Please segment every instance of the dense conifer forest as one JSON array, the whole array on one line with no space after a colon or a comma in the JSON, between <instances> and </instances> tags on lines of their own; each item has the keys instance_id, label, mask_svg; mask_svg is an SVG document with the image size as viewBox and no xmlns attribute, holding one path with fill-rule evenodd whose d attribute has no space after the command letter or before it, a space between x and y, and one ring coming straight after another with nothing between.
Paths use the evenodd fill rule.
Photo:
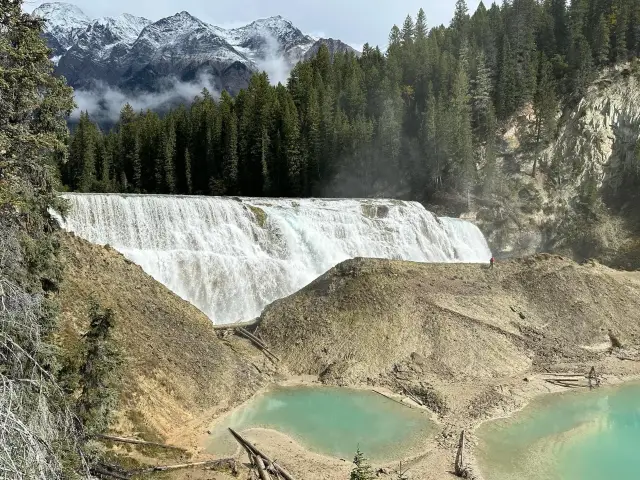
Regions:
<instances>
[{"instance_id":1,"label":"dense conifer forest","mask_svg":"<svg viewBox=\"0 0 640 480\"><path fill-rule=\"evenodd\" d=\"M254 75L248 88L234 98L223 92L218 100L205 90L189 107L183 106L161 117L153 111L137 112L126 105L115 128L103 132L84 112L71 140L69 160L61 166L63 182L72 190L82 191L264 196L366 196L382 194L427 201L437 194L486 194L494 188L497 129L525 105L533 108L530 145L535 149L543 147L554 135L559 108L579 99L599 68L636 58L640 50L640 0L525 0L514 0L486 7L482 2L471 16L464 0L458 0L450 26L430 28L423 10L391 29L387 51L365 44L361 57L337 53L333 59L324 47L314 59L296 65L286 85L271 86L266 73ZM532 174L541 167L534 162Z\"/></svg>"}]
</instances>

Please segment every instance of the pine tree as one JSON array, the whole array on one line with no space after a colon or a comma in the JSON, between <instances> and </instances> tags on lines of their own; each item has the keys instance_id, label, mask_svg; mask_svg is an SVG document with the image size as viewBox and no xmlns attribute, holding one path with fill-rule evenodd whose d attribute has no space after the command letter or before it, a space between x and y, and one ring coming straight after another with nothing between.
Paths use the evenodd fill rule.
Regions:
<instances>
[{"instance_id":1,"label":"pine tree","mask_svg":"<svg viewBox=\"0 0 640 480\"><path fill-rule=\"evenodd\" d=\"M456 0L454 16L451 23L452 28L458 32L464 33L469 19L467 2L464 0Z\"/></svg>"},{"instance_id":2,"label":"pine tree","mask_svg":"<svg viewBox=\"0 0 640 480\"><path fill-rule=\"evenodd\" d=\"M475 170L472 141L471 110L469 103L469 80L466 73L467 66L461 61L454 81L451 102L451 112L454 120L453 143L453 159L457 173L457 182L462 192L466 194L470 192L471 187L474 180Z\"/></svg>"},{"instance_id":3,"label":"pine tree","mask_svg":"<svg viewBox=\"0 0 640 480\"><path fill-rule=\"evenodd\" d=\"M403 47L408 48L412 47L413 45L415 34L415 28L413 20L411 16L407 15L405 19L401 33L401 43Z\"/></svg>"},{"instance_id":4,"label":"pine tree","mask_svg":"<svg viewBox=\"0 0 640 480\"><path fill-rule=\"evenodd\" d=\"M598 66L604 66L608 64L610 55L610 33L608 24L604 14L601 14L596 28L593 50L595 61Z\"/></svg>"},{"instance_id":5,"label":"pine tree","mask_svg":"<svg viewBox=\"0 0 640 480\"><path fill-rule=\"evenodd\" d=\"M567 3L566 0L550 0L550 13L553 19L555 44L557 49L557 53L562 56L567 54L570 43L570 39L568 21Z\"/></svg>"},{"instance_id":6,"label":"pine tree","mask_svg":"<svg viewBox=\"0 0 640 480\"><path fill-rule=\"evenodd\" d=\"M43 22L22 13L21 8L22 1L0 0L0 118L0 160L11 159L24 165L41 162L50 153L64 158L68 133L65 121L73 106L72 89L66 85L64 79L52 76L53 66L48 57L49 51L40 37Z\"/></svg>"},{"instance_id":7,"label":"pine tree","mask_svg":"<svg viewBox=\"0 0 640 480\"><path fill-rule=\"evenodd\" d=\"M485 62L484 54L481 52L477 59L475 77L472 83L471 94L471 98L473 117L474 136L482 141L494 135L497 124L492 98L492 86L491 73Z\"/></svg>"},{"instance_id":8,"label":"pine tree","mask_svg":"<svg viewBox=\"0 0 640 480\"><path fill-rule=\"evenodd\" d=\"M531 176L535 177L540 147L551 139L555 130L555 119L557 104L552 70L550 64L543 53L540 53L539 60L537 90L534 99L533 105L536 122L535 126L537 151L534 157L534 162Z\"/></svg>"},{"instance_id":9,"label":"pine tree","mask_svg":"<svg viewBox=\"0 0 640 480\"><path fill-rule=\"evenodd\" d=\"M312 196L316 190L320 179L320 168L319 164L321 160L320 155L321 150L320 135L320 115L317 92L313 89L310 93L310 98L308 108L305 116L303 133L304 137L304 145L305 157L307 160L306 171L304 175L303 186L304 192L306 196Z\"/></svg>"},{"instance_id":10,"label":"pine tree","mask_svg":"<svg viewBox=\"0 0 640 480\"><path fill-rule=\"evenodd\" d=\"M138 135L134 139L133 147L131 151L128 155L128 158L131 164L133 172L133 183L134 191L138 193L142 191L142 165L140 157L140 141Z\"/></svg>"},{"instance_id":11,"label":"pine tree","mask_svg":"<svg viewBox=\"0 0 640 480\"><path fill-rule=\"evenodd\" d=\"M354 458L353 462L355 466L352 471L350 476L350 480L372 480L376 477L371 466L366 458L359 448L358 448Z\"/></svg>"},{"instance_id":12,"label":"pine tree","mask_svg":"<svg viewBox=\"0 0 640 480\"><path fill-rule=\"evenodd\" d=\"M166 192L172 194L177 192L175 174L175 158L176 140L175 127L171 118L169 120L164 133L165 137L165 141L163 154L164 168L164 187Z\"/></svg>"},{"instance_id":13,"label":"pine tree","mask_svg":"<svg viewBox=\"0 0 640 480\"><path fill-rule=\"evenodd\" d=\"M386 99L383 103L383 110L378 122L378 128L376 137L379 143L383 159L383 164L374 166L375 170L376 176L380 178L390 178L398 171L400 158L401 147L402 129L403 103L398 89L390 89Z\"/></svg>"},{"instance_id":14,"label":"pine tree","mask_svg":"<svg viewBox=\"0 0 640 480\"><path fill-rule=\"evenodd\" d=\"M139 155L139 142L136 121L137 117L131 105L127 103L123 108L120 115L119 128L119 148L117 166L118 171L121 172L122 180L124 191L135 190L139 188L139 184L141 177L141 167Z\"/></svg>"},{"instance_id":15,"label":"pine tree","mask_svg":"<svg viewBox=\"0 0 640 480\"><path fill-rule=\"evenodd\" d=\"M402 45L402 38L400 30L397 25L394 25L391 30L389 35L389 39L387 51L389 55L392 55L398 51Z\"/></svg>"},{"instance_id":16,"label":"pine tree","mask_svg":"<svg viewBox=\"0 0 640 480\"><path fill-rule=\"evenodd\" d=\"M223 91L221 98L220 112L221 120L221 124L222 176L227 194L233 194L237 193L238 183L238 134L237 117L234 111L233 104L233 100L227 92Z\"/></svg>"},{"instance_id":17,"label":"pine tree","mask_svg":"<svg viewBox=\"0 0 640 480\"><path fill-rule=\"evenodd\" d=\"M99 434L106 431L112 414L117 404L117 392L115 388L117 381L116 371L121 362L121 357L120 353L112 342L112 332L115 325L115 318L112 310L103 308L93 300L89 313L90 321L89 331L84 335L86 350L80 372L80 381L81 393L77 401L77 407L78 417L85 432L89 434Z\"/></svg>"},{"instance_id":18,"label":"pine tree","mask_svg":"<svg viewBox=\"0 0 640 480\"><path fill-rule=\"evenodd\" d=\"M581 34L578 34L573 40L568 56L569 70L569 75L568 79L569 87L568 91L571 92L574 98L578 98L584 94L593 72L592 63L592 54L585 36Z\"/></svg>"},{"instance_id":19,"label":"pine tree","mask_svg":"<svg viewBox=\"0 0 640 480\"><path fill-rule=\"evenodd\" d=\"M427 19L424 11L421 7L416 17L415 32L415 39L417 44L426 41L428 33L427 24Z\"/></svg>"},{"instance_id":20,"label":"pine tree","mask_svg":"<svg viewBox=\"0 0 640 480\"><path fill-rule=\"evenodd\" d=\"M427 199L431 193L439 188L442 183L442 153L439 143L439 136L437 128L439 115L438 105L434 96L431 92L432 88L429 88L429 93L423 115L420 140L421 144L423 162L419 168L415 178L419 182L417 187L414 186L414 191L418 192L419 198Z\"/></svg>"},{"instance_id":21,"label":"pine tree","mask_svg":"<svg viewBox=\"0 0 640 480\"><path fill-rule=\"evenodd\" d=\"M186 193L189 195L193 193L192 168L191 156L188 149L186 149L184 155L185 170L186 188Z\"/></svg>"},{"instance_id":22,"label":"pine tree","mask_svg":"<svg viewBox=\"0 0 640 480\"><path fill-rule=\"evenodd\" d=\"M614 0L613 4L614 20L615 22L613 30L614 37L613 46L613 54L615 62L622 62L627 61L628 57L627 34L628 29L629 13L625 0Z\"/></svg>"},{"instance_id":23,"label":"pine tree","mask_svg":"<svg viewBox=\"0 0 640 480\"><path fill-rule=\"evenodd\" d=\"M497 110L500 119L504 120L510 116L517 108L516 79L516 64L514 54L513 54L508 36L504 34L500 64L501 66L499 74L498 86L496 94L497 96Z\"/></svg>"},{"instance_id":24,"label":"pine tree","mask_svg":"<svg viewBox=\"0 0 640 480\"><path fill-rule=\"evenodd\" d=\"M69 159L64 169L63 180L73 189L82 192L89 192L93 190L96 180L96 176L97 151L99 139L99 133L95 124L92 123L87 112L82 112L74 135L71 142L70 148Z\"/></svg>"}]
</instances>

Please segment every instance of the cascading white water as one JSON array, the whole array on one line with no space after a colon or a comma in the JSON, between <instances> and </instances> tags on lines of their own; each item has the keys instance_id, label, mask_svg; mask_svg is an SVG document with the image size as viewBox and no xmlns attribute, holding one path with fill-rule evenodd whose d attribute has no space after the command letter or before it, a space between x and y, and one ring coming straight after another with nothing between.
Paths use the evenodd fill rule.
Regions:
<instances>
[{"instance_id":1,"label":"cascading white water","mask_svg":"<svg viewBox=\"0 0 640 480\"><path fill-rule=\"evenodd\" d=\"M250 320L258 316L265 306L298 290L340 262L353 257L369 257L408 260L422 262L486 262L491 255L484 236L475 225L458 219L438 218L417 203L392 200L268 199L146 195L93 194L64 194L71 204L71 210L65 219L57 217L64 228L93 243L112 246L174 292L200 309L218 324Z\"/></svg>"}]
</instances>

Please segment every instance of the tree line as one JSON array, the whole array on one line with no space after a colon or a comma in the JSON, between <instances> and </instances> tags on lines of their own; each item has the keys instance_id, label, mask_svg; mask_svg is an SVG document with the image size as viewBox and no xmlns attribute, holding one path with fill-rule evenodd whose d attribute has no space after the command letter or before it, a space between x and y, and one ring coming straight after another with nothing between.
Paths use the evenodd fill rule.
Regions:
<instances>
[{"instance_id":1,"label":"tree line","mask_svg":"<svg viewBox=\"0 0 640 480\"><path fill-rule=\"evenodd\" d=\"M415 18L407 16L402 27L392 27L386 52L366 44L360 57L348 52L331 55L324 46L315 57L295 66L286 85L271 86L266 73L257 74L234 99L224 91L218 100L205 90L190 106L182 106L162 116L152 111L136 112L129 104L123 108L117 126L104 132L83 112L71 141L69 159L61 165L62 180L71 190L82 191L302 197L311 196L366 196L382 194L427 201L439 193L486 193L495 188L496 129L526 105L533 107L532 145L542 147L554 136L558 107L580 98L599 68L636 58L640 51L640 0L524 0L512 0L487 8L482 2L471 16L464 0L457 0L451 25L428 29L426 16L422 8Z\"/></svg>"}]
</instances>

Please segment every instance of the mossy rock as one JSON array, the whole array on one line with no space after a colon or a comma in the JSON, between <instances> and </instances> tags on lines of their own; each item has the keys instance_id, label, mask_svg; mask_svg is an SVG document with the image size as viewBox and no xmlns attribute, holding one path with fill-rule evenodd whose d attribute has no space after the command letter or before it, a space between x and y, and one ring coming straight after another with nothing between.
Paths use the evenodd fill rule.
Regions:
<instances>
[{"instance_id":1,"label":"mossy rock","mask_svg":"<svg viewBox=\"0 0 640 480\"><path fill-rule=\"evenodd\" d=\"M264 228L266 224L267 220L267 215L265 211L258 207L250 205L248 205L248 207L252 212L256 218L258 225L262 228Z\"/></svg>"},{"instance_id":2,"label":"mossy rock","mask_svg":"<svg viewBox=\"0 0 640 480\"><path fill-rule=\"evenodd\" d=\"M389 213L389 207L385 205L381 205L363 204L361 207L362 214L367 218L376 219L386 218Z\"/></svg>"}]
</instances>

